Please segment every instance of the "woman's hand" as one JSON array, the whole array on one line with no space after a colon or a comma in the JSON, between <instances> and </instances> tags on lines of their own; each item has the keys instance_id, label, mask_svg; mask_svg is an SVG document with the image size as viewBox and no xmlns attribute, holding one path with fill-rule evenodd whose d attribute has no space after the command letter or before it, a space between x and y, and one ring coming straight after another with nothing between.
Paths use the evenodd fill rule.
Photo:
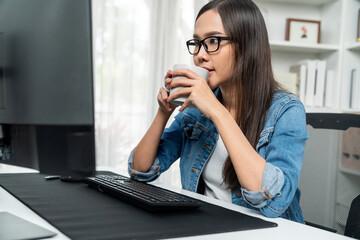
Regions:
<instances>
[{"instance_id":1,"label":"woman's hand","mask_svg":"<svg viewBox=\"0 0 360 240\"><path fill-rule=\"evenodd\" d=\"M186 100L180 108L179 111L182 111L192 104L196 106L206 117L210 118L215 106L221 105L213 93L206 80L202 78L198 75L192 71L188 69L177 69L172 72L172 77L177 76L185 76L188 78L179 78L174 80L170 78L165 81L165 84L167 84L167 88L170 89L175 88L180 86L183 87L178 89L169 96L166 101L169 103L173 100L181 96L188 96Z\"/></svg>"},{"instance_id":2,"label":"woman's hand","mask_svg":"<svg viewBox=\"0 0 360 240\"><path fill-rule=\"evenodd\" d=\"M161 87L158 94L157 99L159 106L160 111L166 114L167 115L171 115L177 106L172 104L171 103L167 101L169 96L169 93L162 87ZM165 78L165 86L167 87L169 86L169 82L171 82L171 76L172 78L171 71L169 70L166 75Z\"/></svg>"}]
</instances>

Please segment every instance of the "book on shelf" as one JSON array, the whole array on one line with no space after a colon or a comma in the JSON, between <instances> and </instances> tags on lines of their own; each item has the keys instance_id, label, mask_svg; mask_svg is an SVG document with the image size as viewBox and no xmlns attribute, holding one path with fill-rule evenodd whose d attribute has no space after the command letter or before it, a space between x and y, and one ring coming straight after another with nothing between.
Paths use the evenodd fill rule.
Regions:
<instances>
[{"instance_id":1,"label":"book on shelf","mask_svg":"<svg viewBox=\"0 0 360 240\"><path fill-rule=\"evenodd\" d=\"M314 106L319 107L325 106L324 105L324 92L326 72L326 61L324 60L315 60L316 62L315 78L315 82L314 87L315 87L314 92Z\"/></svg>"},{"instance_id":2,"label":"book on shelf","mask_svg":"<svg viewBox=\"0 0 360 240\"><path fill-rule=\"evenodd\" d=\"M295 73L297 77L297 88L298 96L305 106L311 107L315 106L316 107L331 107L332 105L333 92L334 82L334 74L333 70L328 71L326 65L326 60L317 59L309 60L311 59L306 59L301 61L294 65L290 66L290 72Z\"/></svg>"},{"instance_id":3,"label":"book on shelf","mask_svg":"<svg viewBox=\"0 0 360 240\"><path fill-rule=\"evenodd\" d=\"M278 83L284 88L288 91L296 95L297 96L299 96L299 93L297 80L297 76L295 73L287 72L275 72L275 78Z\"/></svg>"},{"instance_id":4,"label":"book on shelf","mask_svg":"<svg viewBox=\"0 0 360 240\"><path fill-rule=\"evenodd\" d=\"M325 83L324 100L324 106L329 108L333 107L333 102L334 84L334 70L327 70L326 73Z\"/></svg>"},{"instance_id":5,"label":"book on shelf","mask_svg":"<svg viewBox=\"0 0 360 240\"><path fill-rule=\"evenodd\" d=\"M351 69L350 78L350 86L349 91L350 95L349 100L349 107L353 109L360 109L360 94L359 96L360 88L360 77L359 68L353 68L355 69Z\"/></svg>"},{"instance_id":6,"label":"book on shelf","mask_svg":"<svg viewBox=\"0 0 360 240\"><path fill-rule=\"evenodd\" d=\"M299 62L299 64L305 64L307 71L306 69L305 97L305 105L308 106L313 106L314 104L315 83L316 73L316 60L314 60L307 59Z\"/></svg>"},{"instance_id":7,"label":"book on shelf","mask_svg":"<svg viewBox=\"0 0 360 240\"><path fill-rule=\"evenodd\" d=\"M296 74L296 85L299 99L300 99L303 104L305 104L305 93L307 69L305 64L299 64L291 66L290 67L290 72Z\"/></svg>"}]
</instances>

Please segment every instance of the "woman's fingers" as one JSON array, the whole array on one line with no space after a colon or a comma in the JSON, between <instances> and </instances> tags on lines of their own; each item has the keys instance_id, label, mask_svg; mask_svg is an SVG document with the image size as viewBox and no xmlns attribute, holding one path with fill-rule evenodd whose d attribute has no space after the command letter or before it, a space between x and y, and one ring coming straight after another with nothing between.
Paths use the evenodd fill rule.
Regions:
<instances>
[{"instance_id":1,"label":"woman's fingers","mask_svg":"<svg viewBox=\"0 0 360 240\"><path fill-rule=\"evenodd\" d=\"M162 109L169 112L173 111L176 107L176 106L167 101L168 97L169 97L168 93L165 89L161 88L160 88L157 99L160 107Z\"/></svg>"},{"instance_id":2,"label":"woman's fingers","mask_svg":"<svg viewBox=\"0 0 360 240\"><path fill-rule=\"evenodd\" d=\"M172 71L170 70L168 70L166 76L166 78L171 78L172 76Z\"/></svg>"},{"instance_id":3,"label":"woman's fingers","mask_svg":"<svg viewBox=\"0 0 360 240\"><path fill-rule=\"evenodd\" d=\"M183 87L189 87L194 85L195 84L194 80L201 80L205 82L207 81L199 76L199 75L192 71L188 69L177 69L173 71L169 70L167 73L165 80L165 87L170 90L170 89L182 86Z\"/></svg>"},{"instance_id":4,"label":"woman's fingers","mask_svg":"<svg viewBox=\"0 0 360 240\"><path fill-rule=\"evenodd\" d=\"M176 78L178 79L173 79L170 81L169 82L169 89L175 88L178 87L190 87L197 83L195 81L197 80L185 78Z\"/></svg>"},{"instance_id":5,"label":"woman's fingers","mask_svg":"<svg viewBox=\"0 0 360 240\"><path fill-rule=\"evenodd\" d=\"M167 103L166 101L168 97L168 93L162 88L160 88L157 99L160 107L165 107Z\"/></svg>"},{"instance_id":6,"label":"woman's fingers","mask_svg":"<svg viewBox=\"0 0 360 240\"><path fill-rule=\"evenodd\" d=\"M172 79L170 78L166 78L164 84L165 89L166 87L165 91L167 89L168 90L172 89L171 88L170 84L172 83Z\"/></svg>"},{"instance_id":7,"label":"woman's fingers","mask_svg":"<svg viewBox=\"0 0 360 240\"><path fill-rule=\"evenodd\" d=\"M186 108L190 106L191 102L190 102L189 98L187 98L184 103L183 103L179 109L179 112L181 112L186 109Z\"/></svg>"},{"instance_id":8,"label":"woman's fingers","mask_svg":"<svg viewBox=\"0 0 360 240\"><path fill-rule=\"evenodd\" d=\"M183 87L185 88L180 88L175 91L171 93L172 94L168 96L166 101L169 102L170 102L179 97L184 96L189 96L191 94L192 90L190 87Z\"/></svg>"},{"instance_id":9,"label":"woman's fingers","mask_svg":"<svg viewBox=\"0 0 360 240\"><path fill-rule=\"evenodd\" d=\"M160 92L162 100L165 101L166 101L166 100L168 97L168 93L164 88L160 88Z\"/></svg>"},{"instance_id":10,"label":"woman's fingers","mask_svg":"<svg viewBox=\"0 0 360 240\"><path fill-rule=\"evenodd\" d=\"M168 109L177 107L174 105L168 106L168 104L175 99L182 96L188 97L184 104L180 107L179 111L182 111L188 107L192 104L201 100L197 98L205 98L204 93L206 93L209 87L205 79L201 78L199 75L188 69L178 69L173 71L168 71L167 76L164 83L167 89L172 90L170 89L178 88L174 91L171 91L171 95L166 91L166 97L162 98L167 104L163 105Z\"/></svg>"},{"instance_id":11,"label":"woman's fingers","mask_svg":"<svg viewBox=\"0 0 360 240\"><path fill-rule=\"evenodd\" d=\"M162 83L163 89L164 87L166 91L169 91L169 86L171 82L172 72L171 70L168 70L163 80L162 79Z\"/></svg>"},{"instance_id":12,"label":"woman's fingers","mask_svg":"<svg viewBox=\"0 0 360 240\"><path fill-rule=\"evenodd\" d=\"M181 76L185 76L186 78L193 79L200 79L201 77L199 75L192 71L188 69L177 69L171 72L172 76L172 77Z\"/></svg>"}]
</instances>

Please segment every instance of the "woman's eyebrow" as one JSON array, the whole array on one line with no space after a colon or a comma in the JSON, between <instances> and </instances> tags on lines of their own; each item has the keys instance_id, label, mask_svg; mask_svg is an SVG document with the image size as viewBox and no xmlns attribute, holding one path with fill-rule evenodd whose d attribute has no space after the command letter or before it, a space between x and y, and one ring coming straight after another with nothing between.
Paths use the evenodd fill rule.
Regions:
<instances>
[{"instance_id":1,"label":"woman's eyebrow","mask_svg":"<svg viewBox=\"0 0 360 240\"><path fill-rule=\"evenodd\" d=\"M216 35L220 35L225 33L223 33L218 31L212 31L207 33L206 32L205 37L207 37ZM195 34L194 33L193 38L198 39L201 37L197 34Z\"/></svg>"}]
</instances>

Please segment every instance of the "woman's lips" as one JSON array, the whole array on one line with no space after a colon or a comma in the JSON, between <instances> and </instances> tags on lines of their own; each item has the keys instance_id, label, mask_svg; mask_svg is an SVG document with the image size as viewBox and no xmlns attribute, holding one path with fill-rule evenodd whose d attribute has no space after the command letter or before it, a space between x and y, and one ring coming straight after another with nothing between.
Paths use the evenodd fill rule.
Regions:
<instances>
[{"instance_id":1,"label":"woman's lips","mask_svg":"<svg viewBox=\"0 0 360 240\"><path fill-rule=\"evenodd\" d=\"M205 67L201 67L209 71L213 71L214 69L209 68Z\"/></svg>"},{"instance_id":2,"label":"woman's lips","mask_svg":"<svg viewBox=\"0 0 360 240\"><path fill-rule=\"evenodd\" d=\"M214 71L214 69L212 69L205 67L201 67L209 71L209 75L211 75Z\"/></svg>"}]
</instances>

